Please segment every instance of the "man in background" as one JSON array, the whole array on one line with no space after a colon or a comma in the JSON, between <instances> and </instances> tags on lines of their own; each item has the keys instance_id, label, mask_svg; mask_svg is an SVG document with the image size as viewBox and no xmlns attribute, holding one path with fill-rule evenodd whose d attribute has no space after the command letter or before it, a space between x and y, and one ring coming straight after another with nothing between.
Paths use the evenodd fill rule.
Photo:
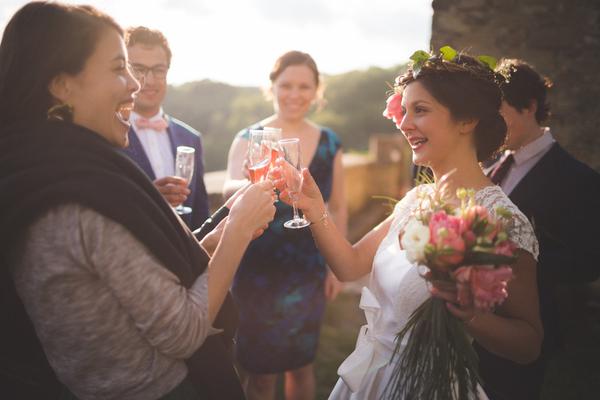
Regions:
<instances>
[{"instance_id":1,"label":"man in background","mask_svg":"<svg viewBox=\"0 0 600 400\"><path fill-rule=\"evenodd\" d=\"M499 184L507 195L530 220L539 241L539 255L537 271L540 311L544 328L544 338L540 359L529 365L519 365L491 354L480 346L476 347L480 357L480 368L485 387L491 400L502 399L539 399L546 365L564 348L566 329L573 312L564 313L564 304L573 304L571 293L580 291L584 284L596 280L600 274L600 247L598 243L597 225L600 221L600 175L565 151L555 139L549 127L542 126L549 115L547 92L552 83L523 61L506 59L499 64L497 72L505 78L500 85L503 92L502 114L508 127L506 150L500 159L489 169L488 174L494 183Z\"/></svg>"},{"instance_id":2,"label":"man in background","mask_svg":"<svg viewBox=\"0 0 600 400\"><path fill-rule=\"evenodd\" d=\"M173 207L183 204L192 208L192 213L180 216L192 230L198 228L208 216L209 211L207 194L204 182L204 171L201 138L199 132L180 121L165 114L162 108L162 103L166 95L167 77L172 55L167 40L161 32L141 26L129 29L126 33L126 42L130 63L134 74L142 86L136 98L130 120L132 126L129 135L129 146L123 151L143 169L166 199ZM181 178L175 177L175 155L177 146L187 146L195 148L195 170L190 183Z\"/></svg>"}]
</instances>

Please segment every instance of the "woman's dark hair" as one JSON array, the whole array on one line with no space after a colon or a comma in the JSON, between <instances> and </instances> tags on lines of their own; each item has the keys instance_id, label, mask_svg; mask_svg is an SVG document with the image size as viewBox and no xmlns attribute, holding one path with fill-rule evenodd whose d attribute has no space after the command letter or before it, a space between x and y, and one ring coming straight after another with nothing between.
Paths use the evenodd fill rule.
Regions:
<instances>
[{"instance_id":1,"label":"woman's dark hair","mask_svg":"<svg viewBox=\"0 0 600 400\"><path fill-rule=\"evenodd\" d=\"M113 29L123 36L123 30L111 17L90 6L69 5L52 2L31 2L21 8L11 19L5 29L0 46L0 126L23 120L45 120L47 111L55 102L48 88L53 78L62 73L75 75L82 70L87 60L94 51L101 34L108 29Z\"/></svg>"},{"instance_id":2,"label":"woman's dark hair","mask_svg":"<svg viewBox=\"0 0 600 400\"><path fill-rule=\"evenodd\" d=\"M125 36L125 41L128 48L136 45L149 46L149 47L160 46L165 52L167 56L167 64L170 66L172 55L167 39L159 30L152 29L142 26L136 26L138 27L127 28Z\"/></svg>"},{"instance_id":3,"label":"woman's dark hair","mask_svg":"<svg viewBox=\"0 0 600 400\"><path fill-rule=\"evenodd\" d=\"M552 87L552 81L548 78L540 74L530 65L523 60L515 59L503 59L495 70L504 78L499 80L504 99L510 105L519 111L529 107L532 100L536 102L537 108L535 117L539 125L542 123L550 116L550 105L547 99L547 90Z\"/></svg>"},{"instance_id":4,"label":"woman's dark hair","mask_svg":"<svg viewBox=\"0 0 600 400\"><path fill-rule=\"evenodd\" d=\"M502 99L501 91L496 81L496 74L486 65L464 53L460 53L451 61L445 60L441 57L433 57L422 64L417 73L412 67L404 74L397 79L397 83L401 90L412 82L419 81L433 97L441 104L448 108L453 119L459 121L474 119L478 121L474 133L474 138L477 156L480 162L487 160L501 148L505 141L507 133L507 126L499 111Z\"/></svg>"},{"instance_id":5,"label":"woman's dark hair","mask_svg":"<svg viewBox=\"0 0 600 400\"><path fill-rule=\"evenodd\" d=\"M287 67L295 65L306 65L314 74L315 82L318 87L319 83L319 72L316 64L313 58L307 53L296 51L289 51L278 58L275 63L269 76L271 82L275 81Z\"/></svg>"}]
</instances>

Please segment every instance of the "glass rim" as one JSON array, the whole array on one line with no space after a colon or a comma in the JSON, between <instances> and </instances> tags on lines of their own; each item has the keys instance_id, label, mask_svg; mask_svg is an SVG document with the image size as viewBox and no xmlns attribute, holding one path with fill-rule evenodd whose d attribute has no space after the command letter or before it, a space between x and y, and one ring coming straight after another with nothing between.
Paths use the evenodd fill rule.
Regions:
<instances>
[{"instance_id":1,"label":"glass rim","mask_svg":"<svg viewBox=\"0 0 600 400\"><path fill-rule=\"evenodd\" d=\"M184 153L195 153L195 149L193 147L185 146L177 146L177 152Z\"/></svg>"},{"instance_id":2,"label":"glass rim","mask_svg":"<svg viewBox=\"0 0 600 400\"><path fill-rule=\"evenodd\" d=\"M268 126L264 127L263 126L263 131L270 132L275 132L280 133L282 132L282 128L270 127L266 127Z\"/></svg>"},{"instance_id":3,"label":"glass rim","mask_svg":"<svg viewBox=\"0 0 600 400\"><path fill-rule=\"evenodd\" d=\"M298 138L287 138L285 139L281 139L277 142L279 143L283 143L283 144L287 143L291 143L298 142L301 140Z\"/></svg>"}]
</instances>

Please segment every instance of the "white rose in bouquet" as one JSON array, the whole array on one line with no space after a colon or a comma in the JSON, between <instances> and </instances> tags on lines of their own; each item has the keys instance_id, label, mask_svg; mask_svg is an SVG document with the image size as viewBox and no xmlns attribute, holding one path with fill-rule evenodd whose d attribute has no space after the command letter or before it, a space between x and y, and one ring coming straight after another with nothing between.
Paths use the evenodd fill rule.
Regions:
<instances>
[{"instance_id":1,"label":"white rose in bouquet","mask_svg":"<svg viewBox=\"0 0 600 400\"><path fill-rule=\"evenodd\" d=\"M430 231L428 226L415 219L408 223L402 236L401 240L401 244L404 250L406 250L408 260L413 263L418 263L420 264L425 262L425 257L424 252L425 246L430 242Z\"/></svg>"}]
</instances>

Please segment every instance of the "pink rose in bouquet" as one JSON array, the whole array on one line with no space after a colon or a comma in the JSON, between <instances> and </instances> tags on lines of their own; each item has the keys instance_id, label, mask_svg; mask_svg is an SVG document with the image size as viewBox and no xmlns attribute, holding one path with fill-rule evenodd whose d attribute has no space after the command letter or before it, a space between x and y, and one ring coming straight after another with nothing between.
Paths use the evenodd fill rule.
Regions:
<instances>
[{"instance_id":1,"label":"pink rose in bouquet","mask_svg":"<svg viewBox=\"0 0 600 400\"><path fill-rule=\"evenodd\" d=\"M509 240L505 240L496 244L494 251L495 254L509 256L509 257L514 255L516 250L516 245L512 242Z\"/></svg>"},{"instance_id":2,"label":"pink rose in bouquet","mask_svg":"<svg viewBox=\"0 0 600 400\"><path fill-rule=\"evenodd\" d=\"M402 93L395 93L388 97L386 104L386 108L383 113L383 116L389 119L392 119L398 129L400 129L400 125L404 114L402 110L401 102L402 102Z\"/></svg>"},{"instance_id":3,"label":"pink rose in bouquet","mask_svg":"<svg viewBox=\"0 0 600 400\"><path fill-rule=\"evenodd\" d=\"M434 249L432 260L433 264L432 267L437 267L446 271L450 266L458 264L463 260L465 248L465 242L462 236L464 229L464 221L459 217L449 215L444 211L439 211L433 214L429 222L430 232L430 242Z\"/></svg>"},{"instance_id":4,"label":"pink rose in bouquet","mask_svg":"<svg viewBox=\"0 0 600 400\"><path fill-rule=\"evenodd\" d=\"M512 269L506 266L497 268L491 266L464 266L459 268L453 272L453 276L457 283L457 298L460 305L465 306L473 304L477 309L484 311L490 311L496 306L501 304L508 296L506 289L507 283L512 277Z\"/></svg>"},{"instance_id":5,"label":"pink rose in bouquet","mask_svg":"<svg viewBox=\"0 0 600 400\"><path fill-rule=\"evenodd\" d=\"M489 214L488 210L484 207L479 205L469 206L464 212L463 215L463 219L466 229L472 229L474 224L481 221L487 221Z\"/></svg>"},{"instance_id":6,"label":"pink rose in bouquet","mask_svg":"<svg viewBox=\"0 0 600 400\"><path fill-rule=\"evenodd\" d=\"M470 285L473 297L475 307L481 310L491 310L496 306L502 303L508 296L506 289L507 283L512 277L512 269L509 267L503 267L495 268L491 267L472 267Z\"/></svg>"}]
</instances>

